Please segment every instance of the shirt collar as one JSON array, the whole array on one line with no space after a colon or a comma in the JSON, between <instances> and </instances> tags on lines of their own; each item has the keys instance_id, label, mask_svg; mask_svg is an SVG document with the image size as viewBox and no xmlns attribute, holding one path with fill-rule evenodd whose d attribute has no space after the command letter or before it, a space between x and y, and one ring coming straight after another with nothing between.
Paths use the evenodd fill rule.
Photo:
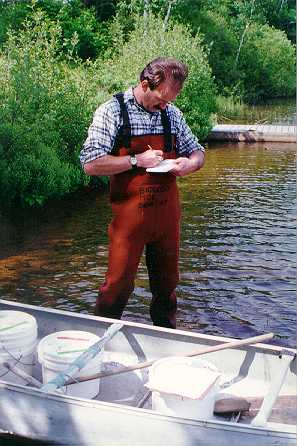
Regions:
<instances>
[{"instance_id":1,"label":"shirt collar","mask_svg":"<svg viewBox=\"0 0 297 446\"><path fill-rule=\"evenodd\" d=\"M127 102L129 101L136 102L133 94L133 87L130 87L129 89L124 92L124 101Z\"/></svg>"},{"instance_id":2,"label":"shirt collar","mask_svg":"<svg viewBox=\"0 0 297 446\"><path fill-rule=\"evenodd\" d=\"M144 112L149 114L150 115L157 115L161 113L162 112L156 111L158 112L150 112L144 108L137 102L133 93L133 87L130 87L129 89L124 92L124 102L131 102L138 108Z\"/></svg>"}]
</instances>

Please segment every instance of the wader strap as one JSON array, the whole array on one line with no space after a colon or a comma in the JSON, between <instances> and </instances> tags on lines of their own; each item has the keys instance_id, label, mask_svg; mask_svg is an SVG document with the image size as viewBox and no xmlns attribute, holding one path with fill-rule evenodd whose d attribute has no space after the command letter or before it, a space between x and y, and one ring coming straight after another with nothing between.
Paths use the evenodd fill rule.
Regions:
<instances>
[{"instance_id":1,"label":"wader strap","mask_svg":"<svg viewBox=\"0 0 297 446\"><path fill-rule=\"evenodd\" d=\"M127 148L131 147L130 146L131 138L131 127L127 109L124 103L124 94L122 93L116 93L115 96L119 103L121 111L121 115L123 119L123 125L121 128L117 137L117 139L121 141L123 146Z\"/></svg>"},{"instance_id":2,"label":"wader strap","mask_svg":"<svg viewBox=\"0 0 297 446\"><path fill-rule=\"evenodd\" d=\"M164 129L165 149L164 151L167 152L171 152L173 148L172 145L171 129L171 125L170 120L166 111L166 108L165 110L161 110L161 121Z\"/></svg>"},{"instance_id":3,"label":"wader strap","mask_svg":"<svg viewBox=\"0 0 297 446\"><path fill-rule=\"evenodd\" d=\"M123 119L123 124L116 139L116 144L115 144L113 152L117 152L120 145L122 145L127 148L130 148L131 138L131 127L128 112L126 106L124 102L124 93L118 93L114 95L118 101L120 106L121 111L121 115ZM173 150L171 132L171 125L169 117L166 110L161 110L161 120L164 131L165 147L165 152L170 152Z\"/></svg>"}]
</instances>

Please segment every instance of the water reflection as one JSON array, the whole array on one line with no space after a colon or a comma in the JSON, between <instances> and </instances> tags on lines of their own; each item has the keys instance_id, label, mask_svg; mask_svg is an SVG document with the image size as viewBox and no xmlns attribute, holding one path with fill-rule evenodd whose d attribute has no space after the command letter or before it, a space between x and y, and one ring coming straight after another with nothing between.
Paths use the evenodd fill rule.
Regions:
<instances>
[{"instance_id":1,"label":"water reflection","mask_svg":"<svg viewBox=\"0 0 297 446\"><path fill-rule=\"evenodd\" d=\"M180 327L206 333L240 337L249 336L259 332L274 331L277 335L276 343L294 346L296 313L295 304L296 278L296 234L295 230L296 188L293 144L270 143L266 146L258 144L217 145L209 148L206 166L202 171L179 181L183 206L183 217L180 264L181 278L178 290L179 304L178 323ZM111 216L107 193L90 192L75 196L59 204L53 204L43 211L2 213L0 223L0 292L2 298L74 311L92 313L99 283L103 280L107 264L107 244L106 229ZM148 310L150 298L146 269L142 258L134 292L124 314L124 319L150 323Z\"/></svg>"}]
</instances>

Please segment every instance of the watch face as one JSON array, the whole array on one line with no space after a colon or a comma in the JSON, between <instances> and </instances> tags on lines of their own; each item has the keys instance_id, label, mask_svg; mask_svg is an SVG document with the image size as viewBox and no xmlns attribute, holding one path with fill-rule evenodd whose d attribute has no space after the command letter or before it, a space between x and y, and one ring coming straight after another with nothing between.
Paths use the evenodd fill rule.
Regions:
<instances>
[{"instance_id":1,"label":"watch face","mask_svg":"<svg viewBox=\"0 0 297 446\"><path fill-rule=\"evenodd\" d=\"M137 160L135 156L131 156L130 159L131 165L133 166L137 166Z\"/></svg>"}]
</instances>

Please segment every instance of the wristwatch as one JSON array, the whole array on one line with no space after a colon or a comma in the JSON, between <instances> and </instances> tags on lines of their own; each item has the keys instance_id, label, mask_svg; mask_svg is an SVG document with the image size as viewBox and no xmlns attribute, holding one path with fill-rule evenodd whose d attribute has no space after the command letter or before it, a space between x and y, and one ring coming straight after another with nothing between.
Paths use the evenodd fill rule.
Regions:
<instances>
[{"instance_id":1,"label":"wristwatch","mask_svg":"<svg viewBox=\"0 0 297 446\"><path fill-rule=\"evenodd\" d=\"M130 161L132 168L132 169L136 169L137 167L137 159L135 155L131 155L133 156L130 156Z\"/></svg>"}]
</instances>

